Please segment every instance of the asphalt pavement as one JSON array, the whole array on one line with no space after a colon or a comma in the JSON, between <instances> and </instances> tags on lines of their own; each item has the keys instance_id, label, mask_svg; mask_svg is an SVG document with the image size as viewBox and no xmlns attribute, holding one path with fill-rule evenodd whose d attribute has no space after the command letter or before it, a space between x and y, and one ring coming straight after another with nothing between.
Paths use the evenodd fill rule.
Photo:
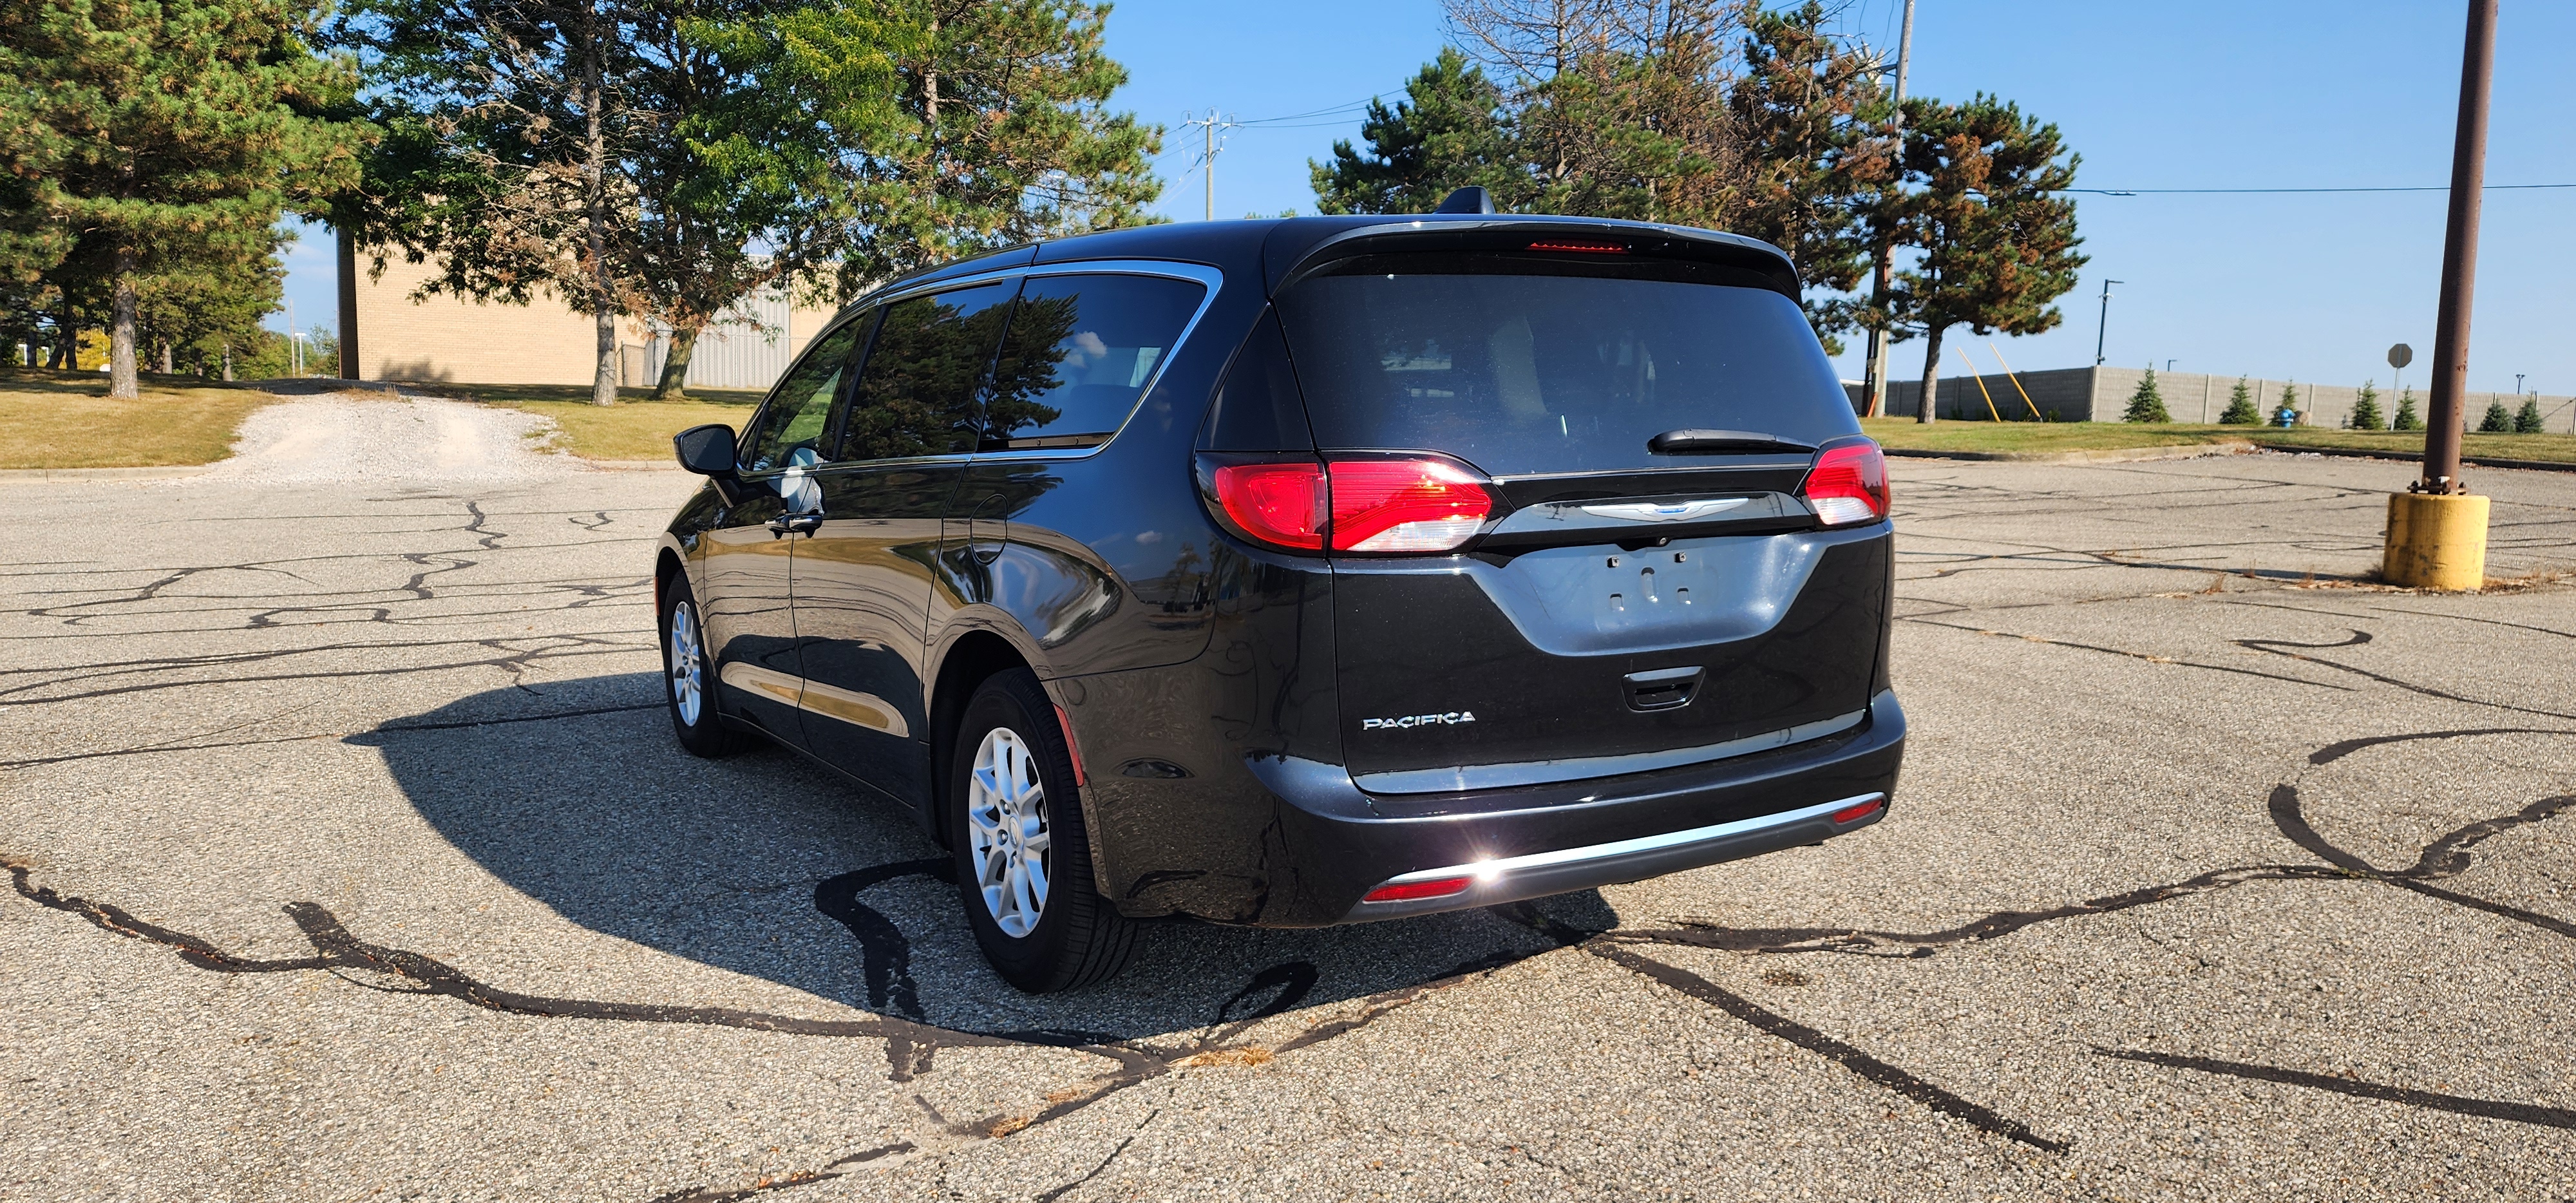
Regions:
<instances>
[{"instance_id":1,"label":"asphalt pavement","mask_svg":"<svg viewBox=\"0 0 2576 1203\"><path fill-rule=\"evenodd\" d=\"M2576 474L2481 470L2470 482L2494 499L2494 590L2444 597L2370 586L2385 501L2412 465L2280 455L2078 466L1909 460L1894 465L1901 543L1895 680L1916 732L1890 818L1828 845L1510 908L1301 933L1155 923L1125 978L1068 997L1021 997L984 970L934 850L905 819L780 750L705 763L678 751L662 711L649 608L651 539L695 481L674 472L585 472L425 402L320 411L329 439L271 430L240 465L186 481L0 483L0 863L0 1198L50 1199L1616 1199L2576 1199L2576 583Z\"/></svg>"}]
</instances>

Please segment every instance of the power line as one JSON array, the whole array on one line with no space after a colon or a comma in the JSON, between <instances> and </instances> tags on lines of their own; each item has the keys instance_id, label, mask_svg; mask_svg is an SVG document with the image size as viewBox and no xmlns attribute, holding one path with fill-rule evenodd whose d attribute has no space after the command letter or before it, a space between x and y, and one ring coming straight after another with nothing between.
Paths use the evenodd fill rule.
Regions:
<instances>
[{"instance_id":1,"label":"power line","mask_svg":"<svg viewBox=\"0 0 2576 1203\"><path fill-rule=\"evenodd\" d=\"M1348 112L1354 112L1364 109L1370 104L1382 100L1386 93L1381 93L1360 100L1317 110L1268 118L1250 120L1236 123L1245 126L1270 125Z\"/></svg>"},{"instance_id":2,"label":"power line","mask_svg":"<svg viewBox=\"0 0 2576 1203\"><path fill-rule=\"evenodd\" d=\"M2114 196L2205 194L2241 195L2250 194L2324 194L2349 193L2449 192L2448 186L2405 186L2399 187L2227 188L2107 189L2072 188L2057 190L2062 192ZM2576 188L2576 184L2529 184L2525 185L2484 185L2485 190L2555 190Z\"/></svg>"}]
</instances>

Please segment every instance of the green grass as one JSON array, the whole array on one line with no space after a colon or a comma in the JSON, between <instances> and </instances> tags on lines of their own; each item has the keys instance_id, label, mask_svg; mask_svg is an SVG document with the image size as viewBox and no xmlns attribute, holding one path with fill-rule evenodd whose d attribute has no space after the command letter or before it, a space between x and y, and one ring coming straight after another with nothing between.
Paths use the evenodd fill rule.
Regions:
<instances>
[{"instance_id":1,"label":"green grass","mask_svg":"<svg viewBox=\"0 0 2576 1203\"><path fill-rule=\"evenodd\" d=\"M693 390L685 401L652 401L650 388L620 389L621 404L603 407L589 404L589 386L463 384L430 386L429 391L463 400L524 410L553 419L560 433L557 446L579 457L602 460L668 460L673 456L671 437L681 430L700 424L719 423L740 428L764 394L753 390Z\"/></svg>"},{"instance_id":2,"label":"green grass","mask_svg":"<svg viewBox=\"0 0 2576 1203\"><path fill-rule=\"evenodd\" d=\"M251 412L281 398L242 385L208 384L192 377L143 375L140 399L129 401L110 400L105 373L0 367L0 469L43 469L204 465L227 457L238 424Z\"/></svg>"},{"instance_id":3,"label":"green grass","mask_svg":"<svg viewBox=\"0 0 2576 1203\"><path fill-rule=\"evenodd\" d=\"M2022 453L2046 453L2176 446L2224 442L2248 442L2286 449L2317 447L2421 453L2422 432L2377 432L2298 428L2290 429L2202 424L2059 423L1946 420L1923 426L1909 418L1863 418L1864 430L1886 447L1911 450ZM2467 456L2576 463L2576 434L2501 435L2471 433L2463 441Z\"/></svg>"}]
</instances>

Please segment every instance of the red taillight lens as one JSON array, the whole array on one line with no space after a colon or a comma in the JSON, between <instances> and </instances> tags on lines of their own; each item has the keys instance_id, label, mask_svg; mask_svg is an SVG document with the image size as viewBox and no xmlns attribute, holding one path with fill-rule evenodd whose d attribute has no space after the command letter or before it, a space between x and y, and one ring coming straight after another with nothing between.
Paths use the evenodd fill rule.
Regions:
<instances>
[{"instance_id":1,"label":"red taillight lens","mask_svg":"<svg viewBox=\"0 0 2576 1203\"><path fill-rule=\"evenodd\" d=\"M1454 550L1476 534L1493 509L1492 497L1481 480L1452 463L1427 460L1354 460L1330 464L1331 547L1336 550L1371 552L1436 552Z\"/></svg>"},{"instance_id":2,"label":"red taillight lens","mask_svg":"<svg viewBox=\"0 0 2576 1203\"><path fill-rule=\"evenodd\" d=\"M1533 241L1527 249L1534 251L1610 254L1628 254L1628 248L1621 244L1598 242L1563 240Z\"/></svg>"},{"instance_id":3,"label":"red taillight lens","mask_svg":"<svg viewBox=\"0 0 2576 1203\"><path fill-rule=\"evenodd\" d=\"M1385 885L1371 891L1364 896L1363 902L1401 901L1443 897L1464 892L1472 884L1473 878L1463 876L1425 881Z\"/></svg>"},{"instance_id":4,"label":"red taillight lens","mask_svg":"<svg viewBox=\"0 0 2576 1203\"><path fill-rule=\"evenodd\" d=\"M1324 525L1328 514L1326 476L1322 464L1307 462L1227 465L1217 468L1213 475L1218 500L1226 515L1245 533L1262 541L1285 547L1320 551L1324 545Z\"/></svg>"},{"instance_id":5,"label":"red taillight lens","mask_svg":"<svg viewBox=\"0 0 2576 1203\"><path fill-rule=\"evenodd\" d=\"M1883 455L1874 441L1831 447L1819 457L1801 492L1823 523L1830 526L1879 521L1887 516L1890 500Z\"/></svg>"}]
</instances>

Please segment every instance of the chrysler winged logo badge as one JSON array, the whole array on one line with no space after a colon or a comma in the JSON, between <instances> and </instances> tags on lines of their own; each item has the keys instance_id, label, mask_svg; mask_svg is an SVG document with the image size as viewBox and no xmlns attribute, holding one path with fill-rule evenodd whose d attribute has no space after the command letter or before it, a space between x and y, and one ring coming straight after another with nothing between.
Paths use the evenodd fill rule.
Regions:
<instances>
[{"instance_id":1,"label":"chrysler winged logo badge","mask_svg":"<svg viewBox=\"0 0 2576 1203\"><path fill-rule=\"evenodd\" d=\"M1700 498L1681 501L1582 505L1583 512L1596 517L1639 522L1676 522L1697 520L1746 504L1751 498Z\"/></svg>"}]
</instances>

